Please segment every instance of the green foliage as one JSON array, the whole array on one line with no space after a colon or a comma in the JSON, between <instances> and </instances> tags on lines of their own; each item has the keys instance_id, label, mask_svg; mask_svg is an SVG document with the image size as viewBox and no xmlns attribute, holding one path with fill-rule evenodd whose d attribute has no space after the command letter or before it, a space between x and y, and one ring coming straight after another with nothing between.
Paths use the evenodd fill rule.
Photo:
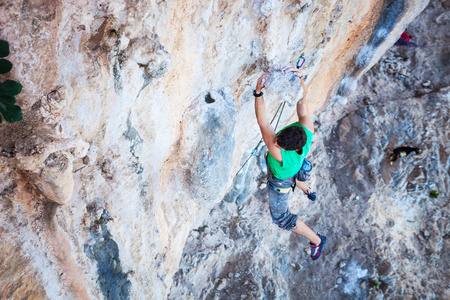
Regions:
<instances>
[{"instance_id":1,"label":"green foliage","mask_svg":"<svg viewBox=\"0 0 450 300\"><path fill-rule=\"evenodd\" d=\"M0 95L16 96L17 95L21 92L22 89L22 85L19 83L15 81L11 80L6 80L2 83L0 83Z\"/></svg>"},{"instance_id":2,"label":"green foliage","mask_svg":"<svg viewBox=\"0 0 450 300\"><path fill-rule=\"evenodd\" d=\"M439 194L439 192L435 190L431 190L429 194L431 198L438 198Z\"/></svg>"},{"instance_id":3,"label":"green foliage","mask_svg":"<svg viewBox=\"0 0 450 300\"><path fill-rule=\"evenodd\" d=\"M5 59L0 59L0 74L5 74L11 71L13 64L9 61Z\"/></svg>"},{"instance_id":4,"label":"green foliage","mask_svg":"<svg viewBox=\"0 0 450 300\"><path fill-rule=\"evenodd\" d=\"M0 57L4 57L8 56L10 52L9 51L9 43L7 41L1 40L0 41Z\"/></svg>"},{"instance_id":5,"label":"green foliage","mask_svg":"<svg viewBox=\"0 0 450 300\"><path fill-rule=\"evenodd\" d=\"M16 122L22 120L23 116L22 111L20 107L14 104L16 103L16 98L14 97L20 93L22 89L22 85L16 81L10 80L6 80L0 83L0 124L2 121L2 116L7 122L11 123ZM0 74L5 74L12 70L13 64L6 59L0 59ZM5 57L9 55L9 42L0 39L0 57Z\"/></svg>"},{"instance_id":6,"label":"green foliage","mask_svg":"<svg viewBox=\"0 0 450 300\"><path fill-rule=\"evenodd\" d=\"M6 101L12 104L14 104L16 102L16 98L12 96L2 95L4 96L0 96L0 98L1 98Z\"/></svg>"},{"instance_id":7,"label":"green foliage","mask_svg":"<svg viewBox=\"0 0 450 300\"><path fill-rule=\"evenodd\" d=\"M16 122L22 120L23 117L21 108L19 106L11 104L10 102L6 101L5 102L3 98L0 98L0 112L5 120L10 123Z\"/></svg>"}]
</instances>

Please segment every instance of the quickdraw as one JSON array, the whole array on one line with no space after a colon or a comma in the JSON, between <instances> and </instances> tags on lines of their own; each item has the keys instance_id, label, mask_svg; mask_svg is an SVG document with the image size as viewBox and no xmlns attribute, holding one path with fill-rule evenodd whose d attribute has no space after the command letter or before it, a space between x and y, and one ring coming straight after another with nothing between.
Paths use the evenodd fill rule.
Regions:
<instances>
[{"instance_id":1,"label":"quickdraw","mask_svg":"<svg viewBox=\"0 0 450 300\"><path fill-rule=\"evenodd\" d=\"M301 55L297 62L296 67L298 69L302 67L306 60L303 56L304 55Z\"/></svg>"}]
</instances>

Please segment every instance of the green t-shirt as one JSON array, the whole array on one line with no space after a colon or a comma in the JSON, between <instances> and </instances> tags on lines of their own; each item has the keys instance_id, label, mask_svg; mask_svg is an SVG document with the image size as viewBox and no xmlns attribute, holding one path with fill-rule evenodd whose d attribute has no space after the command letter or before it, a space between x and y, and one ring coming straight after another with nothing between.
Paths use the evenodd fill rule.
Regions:
<instances>
[{"instance_id":1,"label":"green t-shirt","mask_svg":"<svg viewBox=\"0 0 450 300\"><path fill-rule=\"evenodd\" d=\"M302 149L302 154L300 155L294 150L285 150L281 149L282 158L282 162L277 161L271 154L269 151L267 158L269 167L272 173L276 178L283 179L287 179L293 177L300 169L303 163L304 159L308 153L312 142L313 134L312 132L298 122L289 125L280 130L277 134L284 129L293 126L297 126L302 127L305 131L307 138L306 143Z\"/></svg>"}]
</instances>

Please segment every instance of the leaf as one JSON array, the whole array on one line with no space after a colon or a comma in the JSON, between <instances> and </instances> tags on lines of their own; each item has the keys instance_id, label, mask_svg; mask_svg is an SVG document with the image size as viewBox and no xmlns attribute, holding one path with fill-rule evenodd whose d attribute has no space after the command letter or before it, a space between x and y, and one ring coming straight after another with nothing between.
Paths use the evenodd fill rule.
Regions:
<instances>
[{"instance_id":1,"label":"leaf","mask_svg":"<svg viewBox=\"0 0 450 300\"><path fill-rule=\"evenodd\" d=\"M0 99L2 99L12 104L16 103L16 98L12 96L2 95L0 95Z\"/></svg>"},{"instance_id":2,"label":"leaf","mask_svg":"<svg viewBox=\"0 0 450 300\"><path fill-rule=\"evenodd\" d=\"M15 81L11 80L7 80L2 83L0 83L0 95L4 95L13 96L18 95L21 91L22 89L22 85L19 83Z\"/></svg>"},{"instance_id":3,"label":"leaf","mask_svg":"<svg viewBox=\"0 0 450 300\"><path fill-rule=\"evenodd\" d=\"M19 121L23 119L23 114L21 109L19 106L11 104L10 102L6 101L2 98L0 98L0 112L3 116L3 117L7 122L11 123Z\"/></svg>"},{"instance_id":4,"label":"leaf","mask_svg":"<svg viewBox=\"0 0 450 300\"><path fill-rule=\"evenodd\" d=\"M435 190L431 190L429 194L431 198L438 198L439 194L439 192Z\"/></svg>"},{"instance_id":5,"label":"leaf","mask_svg":"<svg viewBox=\"0 0 450 300\"><path fill-rule=\"evenodd\" d=\"M0 41L0 57L4 57L8 56L10 52L9 49L9 43L7 41L1 40Z\"/></svg>"},{"instance_id":6,"label":"leaf","mask_svg":"<svg viewBox=\"0 0 450 300\"><path fill-rule=\"evenodd\" d=\"M0 74L5 74L11 71L13 64L9 61L6 59L0 59Z\"/></svg>"}]
</instances>

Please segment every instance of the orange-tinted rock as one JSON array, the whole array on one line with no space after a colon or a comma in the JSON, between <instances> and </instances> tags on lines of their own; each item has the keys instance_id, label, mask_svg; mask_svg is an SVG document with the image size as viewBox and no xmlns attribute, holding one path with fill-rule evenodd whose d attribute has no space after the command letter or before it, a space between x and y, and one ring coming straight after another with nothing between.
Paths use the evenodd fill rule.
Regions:
<instances>
[{"instance_id":1,"label":"orange-tinted rock","mask_svg":"<svg viewBox=\"0 0 450 300\"><path fill-rule=\"evenodd\" d=\"M252 91L259 76L268 70L294 64L302 53L306 60L303 70L308 88L307 101L315 112L338 94L344 98L356 87L356 81L393 44L404 28L429 2L420 0L380 1L281 1L115 1L111 2L81 1L9 0L0 7L0 38L10 41L11 53L8 59L15 65L8 77L24 84L17 103L24 109L24 121L12 124L0 123L0 174L0 206L12 206L8 215L0 219L0 226L9 229L2 236L6 245L22 244L25 235L41 250L30 256L31 248L24 248L23 254L14 256L7 269L24 268L22 274L1 273L10 294L24 295L26 291L44 297L43 286L47 294L67 297L100 298L108 293L109 278L99 276L98 263L84 252L94 243L93 232L106 225L117 248L120 260L112 259L120 274L136 274L130 279L132 298L166 298L188 234L224 196L242 160L259 139L253 108ZM106 224L90 215L86 208L93 203L99 203L110 212L115 221ZM273 115L278 105L275 100L267 99L268 114ZM295 111L286 111L283 123L295 115ZM96 284L99 277L106 280L104 284ZM41 281L58 283L41 285Z\"/></svg>"},{"instance_id":2,"label":"orange-tinted rock","mask_svg":"<svg viewBox=\"0 0 450 300\"><path fill-rule=\"evenodd\" d=\"M0 234L2 237L2 241L0 244L0 280L2 283L0 286L0 293L4 299L43 299L48 298L43 284L45 280L39 270L34 264L32 256L24 255L23 243L18 240L10 237L14 236L7 230L1 227L0 228Z\"/></svg>"}]
</instances>

